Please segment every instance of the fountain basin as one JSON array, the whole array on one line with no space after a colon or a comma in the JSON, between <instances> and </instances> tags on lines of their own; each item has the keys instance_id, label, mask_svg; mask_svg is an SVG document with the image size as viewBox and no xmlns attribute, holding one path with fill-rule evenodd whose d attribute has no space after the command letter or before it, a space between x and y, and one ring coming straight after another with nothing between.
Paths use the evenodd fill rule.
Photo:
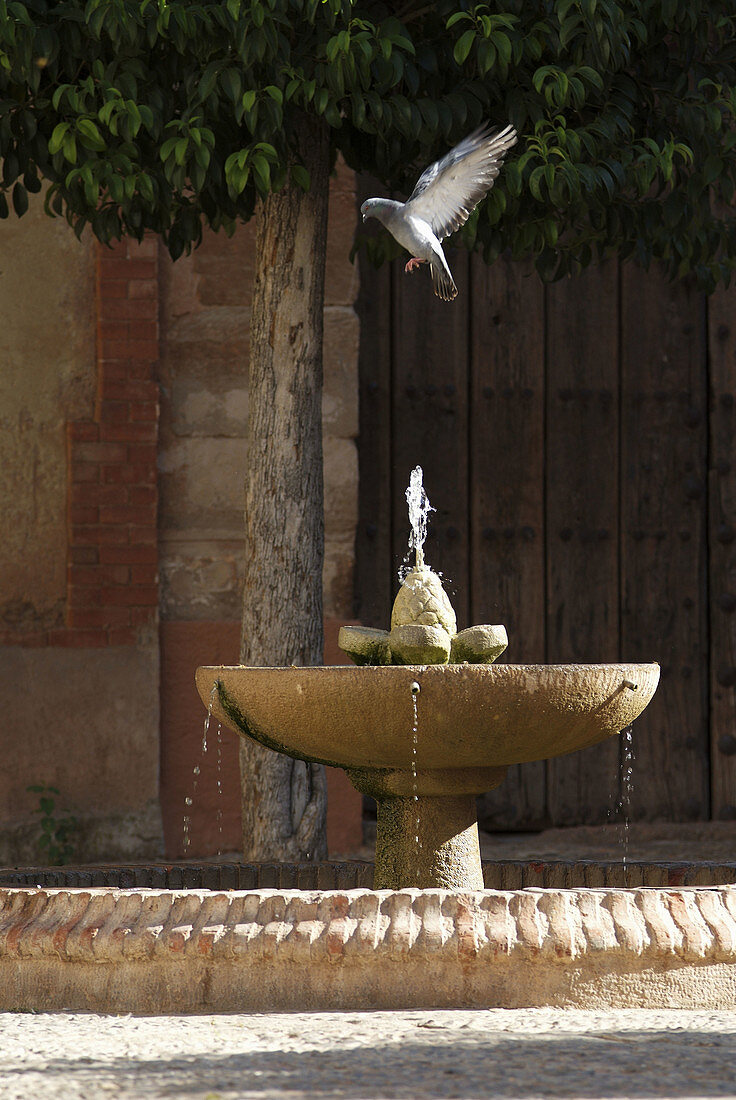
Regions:
<instances>
[{"instance_id":1,"label":"fountain basin","mask_svg":"<svg viewBox=\"0 0 736 1100\"><path fill-rule=\"evenodd\" d=\"M580 665L462 665L252 668L243 666L203 666L196 671L196 682L202 700L221 723L277 752L344 768L357 788L377 799L378 813L375 889L430 888L483 889L474 796L502 783L507 766L557 756L593 745L631 725L650 700L660 679L658 664ZM417 706L417 740L413 744L414 702Z\"/></svg>"},{"instance_id":2,"label":"fountain basin","mask_svg":"<svg viewBox=\"0 0 736 1100\"><path fill-rule=\"evenodd\" d=\"M211 713L230 728L287 755L349 769L372 768L410 770L412 762L413 683L419 683L417 766L419 770L470 769L500 767L554 757L594 745L631 724L651 699L659 681L659 664L599 665L478 665L358 667L344 666L254 668L243 666L201 666L195 678L202 701L208 706L214 682L218 684Z\"/></svg>"}]
</instances>

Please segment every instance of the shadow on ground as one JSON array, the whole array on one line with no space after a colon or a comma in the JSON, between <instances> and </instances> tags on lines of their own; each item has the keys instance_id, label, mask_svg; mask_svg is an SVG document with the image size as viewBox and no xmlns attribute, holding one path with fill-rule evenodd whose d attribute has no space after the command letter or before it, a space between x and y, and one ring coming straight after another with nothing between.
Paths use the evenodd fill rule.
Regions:
<instances>
[{"instance_id":1,"label":"shadow on ground","mask_svg":"<svg viewBox=\"0 0 736 1100\"><path fill-rule=\"evenodd\" d=\"M640 1030L554 1033L554 1021L546 1024L544 1035L462 1025L452 1027L425 1022L416 1024L416 1035L393 1042L389 1036L375 1047L338 1042L329 1049L289 1049L290 1041L307 1042L303 1028L290 1033L281 1016L282 1049L238 1051L231 1032L222 1043L232 1049L187 1056L129 1052L120 1057L45 1057L1 1074L4 1096L91 1097L114 1094L124 1097L206 1097L210 1100L228 1100L232 1097L275 1098L412 1098L489 1097L510 1098L543 1097L620 1098L733 1096L736 1079L736 1035L730 1031ZM266 1018L261 1017L259 1045L274 1045L264 1038ZM312 1016L316 1040L319 1044L319 1016ZM34 1091L36 1077L44 1082L41 1091ZM253 1043L245 1030L243 1041Z\"/></svg>"}]
</instances>

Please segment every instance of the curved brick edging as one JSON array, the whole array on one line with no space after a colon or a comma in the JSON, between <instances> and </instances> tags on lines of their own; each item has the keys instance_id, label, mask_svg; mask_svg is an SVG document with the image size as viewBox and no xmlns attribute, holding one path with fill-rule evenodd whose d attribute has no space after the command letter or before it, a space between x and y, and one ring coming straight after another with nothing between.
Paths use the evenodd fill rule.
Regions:
<instances>
[{"instance_id":1,"label":"curved brick edging","mask_svg":"<svg viewBox=\"0 0 736 1100\"><path fill-rule=\"evenodd\" d=\"M143 1013L455 1007L615 1006L732 1008L736 1003L736 887L672 889L486 891L461 895L444 891L274 891L215 893L201 891L0 889L0 1010L81 1010Z\"/></svg>"},{"instance_id":2,"label":"curved brick edging","mask_svg":"<svg viewBox=\"0 0 736 1100\"><path fill-rule=\"evenodd\" d=\"M213 890L301 890L342 891L373 887L374 865L361 859L298 863L280 862L243 863L199 861L47 867L0 867L0 888L32 887L71 888L113 887L118 889ZM736 863L693 861L630 861L624 866L621 860L576 860L527 859L483 861L484 889L508 891L529 888L560 889L707 886L736 884Z\"/></svg>"}]
</instances>

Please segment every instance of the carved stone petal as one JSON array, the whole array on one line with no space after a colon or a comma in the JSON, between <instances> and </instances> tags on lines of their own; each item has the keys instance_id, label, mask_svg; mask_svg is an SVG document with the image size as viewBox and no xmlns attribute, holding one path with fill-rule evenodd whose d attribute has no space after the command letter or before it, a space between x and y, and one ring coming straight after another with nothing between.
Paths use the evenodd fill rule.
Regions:
<instances>
[{"instance_id":1,"label":"carved stone petal","mask_svg":"<svg viewBox=\"0 0 736 1100\"><path fill-rule=\"evenodd\" d=\"M392 664L413 665L446 664L449 660L451 648L451 635L440 626L427 626L416 624L408 624L395 627L388 636Z\"/></svg>"},{"instance_id":2,"label":"carved stone petal","mask_svg":"<svg viewBox=\"0 0 736 1100\"><path fill-rule=\"evenodd\" d=\"M391 663L388 641L389 637L388 631L360 626L341 626L338 637L338 646L353 660L356 665L387 665Z\"/></svg>"},{"instance_id":3,"label":"carved stone petal","mask_svg":"<svg viewBox=\"0 0 736 1100\"><path fill-rule=\"evenodd\" d=\"M507 632L503 625L477 625L468 628L456 634L452 641L452 647L450 659L451 663L491 663L507 648L508 642Z\"/></svg>"}]
</instances>

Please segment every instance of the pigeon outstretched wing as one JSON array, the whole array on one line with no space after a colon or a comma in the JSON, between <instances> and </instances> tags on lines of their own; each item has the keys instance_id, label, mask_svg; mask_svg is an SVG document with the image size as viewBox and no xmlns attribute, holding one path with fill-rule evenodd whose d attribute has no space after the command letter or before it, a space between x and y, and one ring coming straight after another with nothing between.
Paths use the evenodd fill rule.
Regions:
<instances>
[{"instance_id":1,"label":"pigeon outstretched wing","mask_svg":"<svg viewBox=\"0 0 736 1100\"><path fill-rule=\"evenodd\" d=\"M511 125L495 133L484 126L472 133L442 158L427 168L419 179L405 206L405 213L417 216L429 224L439 240L444 239L464 225L473 210L492 186L499 173L505 153L518 141L516 132Z\"/></svg>"}]
</instances>

